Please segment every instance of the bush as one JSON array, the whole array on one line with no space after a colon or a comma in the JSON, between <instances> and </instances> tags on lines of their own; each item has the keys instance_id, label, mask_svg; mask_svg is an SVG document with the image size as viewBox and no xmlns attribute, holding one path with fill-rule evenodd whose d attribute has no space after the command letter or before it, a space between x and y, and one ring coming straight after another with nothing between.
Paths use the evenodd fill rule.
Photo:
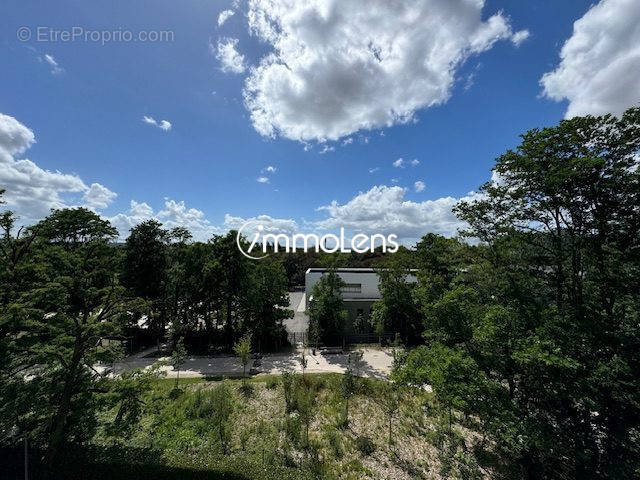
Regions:
<instances>
[{"instance_id":1,"label":"bush","mask_svg":"<svg viewBox=\"0 0 640 480\"><path fill-rule=\"evenodd\" d=\"M238 388L239 392L245 397L247 398L252 396L253 394L253 385L249 383L242 383Z\"/></svg>"},{"instance_id":2,"label":"bush","mask_svg":"<svg viewBox=\"0 0 640 480\"><path fill-rule=\"evenodd\" d=\"M356 446L357 450L365 456L369 456L373 454L376 449L375 445L371 439L367 436L362 435L356 438Z\"/></svg>"},{"instance_id":3,"label":"bush","mask_svg":"<svg viewBox=\"0 0 640 480\"><path fill-rule=\"evenodd\" d=\"M171 389L168 395L169 399L174 400L180 397L184 392L182 389L176 387L176 388Z\"/></svg>"},{"instance_id":4,"label":"bush","mask_svg":"<svg viewBox=\"0 0 640 480\"><path fill-rule=\"evenodd\" d=\"M302 427L300 419L297 414L295 414L286 417L284 424L284 428L287 438L295 445L299 445L301 438L301 427Z\"/></svg>"},{"instance_id":5,"label":"bush","mask_svg":"<svg viewBox=\"0 0 640 480\"><path fill-rule=\"evenodd\" d=\"M279 382L278 381L277 377L268 377L266 380L265 385L267 389L272 390L276 388Z\"/></svg>"},{"instance_id":6,"label":"bush","mask_svg":"<svg viewBox=\"0 0 640 480\"><path fill-rule=\"evenodd\" d=\"M327 431L326 436L329 446L334 458L339 459L343 457L344 453L343 444L341 436L338 431L333 428Z\"/></svg>"},{"instance_id":7,"label":"bush","mask_svg":"<svg viewBox=\"0 0 640 480\"><path fill-rule=\"evenodd\" d=\"M282 381L285 403L286 408L286 412L289 413L295 409L294 401L295 396L294 393L294 387L295 375L290 372L283 372L282 377Z\"/></svg>"}]
</instances>

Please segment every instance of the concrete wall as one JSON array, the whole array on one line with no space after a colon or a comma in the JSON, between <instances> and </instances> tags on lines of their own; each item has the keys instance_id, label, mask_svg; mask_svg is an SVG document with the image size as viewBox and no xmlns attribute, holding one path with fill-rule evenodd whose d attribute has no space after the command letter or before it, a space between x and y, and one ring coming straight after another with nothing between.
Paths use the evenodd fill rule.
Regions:
<instances>
[{"instance_id":1,"label":"concrete wall","mask_svg":"<svg viewBox=\"0 0 640 480\"><path fill-rule=\"evenodd\" d=\"M376 299L380 298L378 275L374 272L348 272L339 270L337 273L345 284L361 284L361 290L359 293L349 292L343 292L343 298L351 298ZM307 301L310 297L314 286L320 279L324 272L318 271L308 271L305 276L305 292Z\"/></svg>"},{"instance_id":2,"label":"concrete wall","mask_svg":"<svg viewBox=\"0 0 640 480\"><path fill-rule=\"evenodd\" d=\"M337 274L345 284L360 284L361 288L360 292L343 291L342 295L344 299L359 299L376 300L381 298L379 287L379 278L376 272L370 269L354 269L344 268L335 270ZM305 275L305 296L307 303L312 295L312 289L326 271L323 269L318 269L310 268ZM415 275L408 275L406 280L410 283L414 283L418 280Z\"/></svg>"}]
</instances>

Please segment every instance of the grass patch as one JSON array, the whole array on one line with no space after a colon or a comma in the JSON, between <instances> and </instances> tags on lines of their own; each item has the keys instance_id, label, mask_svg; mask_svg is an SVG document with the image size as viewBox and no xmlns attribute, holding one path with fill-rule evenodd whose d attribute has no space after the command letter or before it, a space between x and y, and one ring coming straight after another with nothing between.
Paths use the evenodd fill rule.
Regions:
<instances>
[{"instance_id":1,"label":"grass patch","mask_svg":"<svg viewBox=\"0 0 640 480\"><path fill-rule=\"evenodd\" d=\"M470 460L448 450L444 456L434 444L434 439L444 446L432 394L419 390L407 391L392 421L393 442L389 443L389 423L383 404L385 382L375 379L355 378L354 394L349 397L349 423L342 429L338 428L345 416L342 374L292 374L283 376L261 375L246 378L246 387L240 377L182 378L179 383L180 395L175 394L175 379L157 379L144 399L144 410L139 424L126 439L109 436L107 427L115 416L115 408L101 416L101 427L90 448L107 449L116 446L124 451L146 448L155 454L146 456L150 461L130 466L131 478L191 478L268 479L266 472L281 480L290 478L359 479L397 478L407 480L423 476L434 478L453 472L468 472ZM127 462L119 462L114 468L128 471ZM147 476L134 477L136 471L147 472ZM103 478L92 474L90 478ZM463 462L464 468L456 466Z\"/></svg>"}]
</instances>

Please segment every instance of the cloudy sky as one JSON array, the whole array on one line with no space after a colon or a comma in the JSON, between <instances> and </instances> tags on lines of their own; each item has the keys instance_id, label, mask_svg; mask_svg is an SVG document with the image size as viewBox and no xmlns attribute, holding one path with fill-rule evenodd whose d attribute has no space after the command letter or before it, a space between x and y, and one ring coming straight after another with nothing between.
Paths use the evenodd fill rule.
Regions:
<instances>
[{"instance_id":1,"label":"cloudy sky","mask_svg":"<svg viewBox=\"0 0 640 480\"><path fill-rule=\"evenodd\" d=\"M259 218L271 231L336 230L343 226L352 231L395 233L408 243L430 231L452 236L460 225L450 211L453 205L490 178L495 156L518 144L518 135L530 128L552 124L569 115L618 113L640 101L640 2L632 0L510 2L505 0L183 0L148 0L112 2L4 0L0 11L0 188L6 189L4 206L19 214L22 223L33 223L54 208L83 205L110 219L124 236L137 223L155 217L168 226L184 225L200 240L237 227L249 218ZM64 31L76 37L63 40Z\"/></svg>"}]
</instances>

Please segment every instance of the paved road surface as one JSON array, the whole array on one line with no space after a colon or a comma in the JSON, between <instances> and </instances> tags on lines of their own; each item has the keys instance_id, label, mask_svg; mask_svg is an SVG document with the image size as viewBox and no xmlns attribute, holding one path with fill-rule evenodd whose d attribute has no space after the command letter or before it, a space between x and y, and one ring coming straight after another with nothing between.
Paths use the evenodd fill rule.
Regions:
<instances>
[{"instance_id":1,"label":"paved road surface","mask_svg":"<svg viewBox=\"0 0 640 480\"><path fill-rule=\"evenodd\" d=\"M290 307L294 312L294 316L292 319L288 319L283 322L288 332L298 334L302 332L307 332L309 323L309 319L305 312L305 299L304 292L289 292Z\"/></svg>"},{"instance_id":2,"label":"paved road surface","mask_svg":"<svg viewBox=\"0 0 640 480\"><path fill-rule=\"evenodd\" d=\"M180 371L180 377L229 376L242 375L242 366L237 357L232 356L216 357L205 357L193 356L188 358ZM369 348L363 350L363 359L359 374L363 376L378 378L384 378L390 373L393 360L392 353L383 349ZM288 354L265 355L261 360L261 364L255 367L256 373L275 374L280 374L285 371L292 371L301 372L300 357L301 350ZM316 355L311 355L311 351L307 349L307 357L308 365L306 371L312 373L343 373L347 369L348 354ZM158 359L150 358L144 358L142 353L128 358L115 365L115 372L137 368L145 368L149 367L158 360L169 360L169 356ZM176 374L172 367L167 365L161 368L167 372L167 377L174 378Z\"/></svg>"},{"instance_id":3,"label":"paved road surface","mask_svg":"<svg viewBox=\"0 0 640 480\"><path fill-rule=\"evenodd\" d=\"M236 357L232 356L209 357L193 356L188 358L180 373L180 377L225 376L242 375L242 366ZM390 373L393 360L392 354L388 350L371 348L363 350L363 360L359 375L380 378L386 377ZM256 372L270 374L280 374L286 370L301 372L300 358L301 348L300 345L294 353L266 355L261 359L261 364L254 366ZM311 355L311 351L307 349L308 366L306 371L313 373L341 373L347 370L348 354L316 355ZM284 322L288 332L296 334L307 331L309 319L305 312L304 292L289 292L290 307L294 312L294 318L289 319ZM155 346L149 349L132 356L115 365L115 372L137 368L148 368L156 361L169 360L169 357L159 358L145 358L146 355L155 351ZM171 378L176 376L176 372L168 365L161 368L167 372L167 376Z\"/></svg>"}]
</instances>

